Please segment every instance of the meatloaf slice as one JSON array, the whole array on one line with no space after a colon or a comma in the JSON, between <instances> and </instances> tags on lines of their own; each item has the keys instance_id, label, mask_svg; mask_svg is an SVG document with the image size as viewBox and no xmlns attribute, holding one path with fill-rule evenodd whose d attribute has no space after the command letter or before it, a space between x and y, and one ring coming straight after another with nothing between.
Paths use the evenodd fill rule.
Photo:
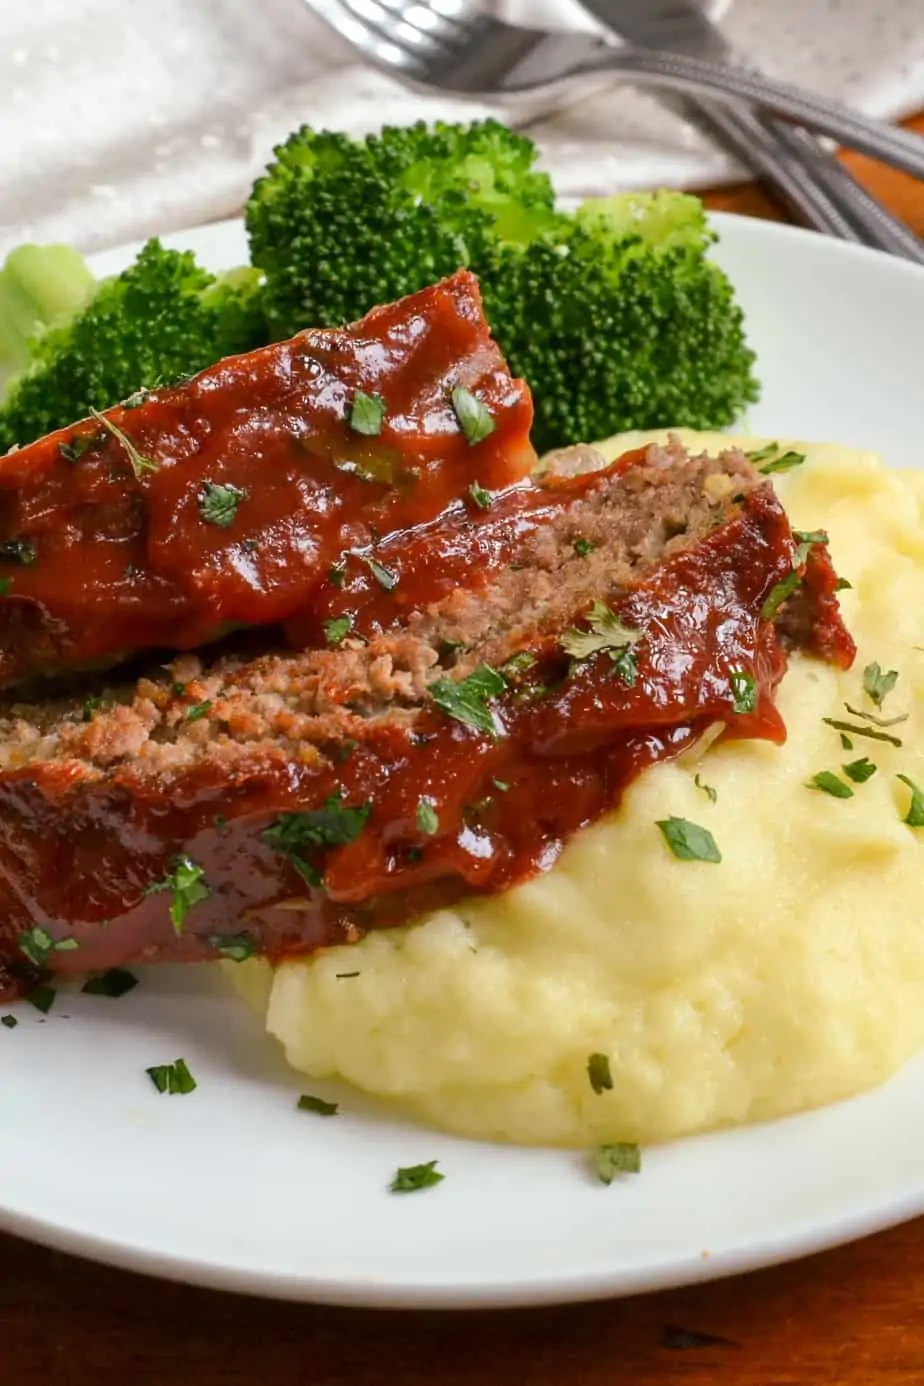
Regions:
<instances>
[{"instance_id":1,"label":"meatloaf slice","mask_svg":"<svg viewBox=\"0 0 924 1386\"><path fill-rule=\"evenodd\" d=\"M111 664L133 651L192 648L235 625L282 622L300 607L343 550L432 518L470 486L503 487L529 473L536 459L529 442L532 405L526 385L511 378L485 323L475 277L464 272L369 315L351 328L303 332L290 341L220 362L179 388L155 391L0 458L0 685L36 675Z\"/></svg>"},{"instance_id":2,"label":"meatloaf slice","mask_svg":"<svg viewBox=\"0 0 924 1386\"><path fill-rule=\"evenodd\" d=\"M319 589L311 616L327 645L294 653L184 655L133 683L101 690L94 700L19 705L8 695L0 730L0 991L27 985L39 969L65 973L142 961L293 953L343 941L471 891L497 891L554 861L566 837L616 803L626 783L653 761L676 754L717 722L733 736L784 738L772 697L787 660L771 611L806 563L772 488L737 451L716 460L655 447L592 474L545 476L449 511L431 524L388 540ZM831 657L850 663L850 637L831 626Z\"/></svg>"}]
</instances>

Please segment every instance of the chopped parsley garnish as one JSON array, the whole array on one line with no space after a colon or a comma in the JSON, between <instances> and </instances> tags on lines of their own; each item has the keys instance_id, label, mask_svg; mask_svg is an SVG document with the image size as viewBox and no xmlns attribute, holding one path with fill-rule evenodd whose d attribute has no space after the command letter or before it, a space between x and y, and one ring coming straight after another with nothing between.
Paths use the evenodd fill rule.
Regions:
<instances>
[{"instance_id":1,"label":"chopped parsley garnish","mask_svg":"<svg viewBox=\"0 0 924 1386\"><path fill-rule=\"evenodd\" d=\"M328 579L332 585L339 589L342 589L345 575L345 564L344 560L340 560L328 569Z\"/></svg>"},{"instance_id":2,"label":"chopped parsley garnish","mask_svg":"<svg viewBox=\"0 0 924 1386\"><path fill-rule=\"evenodd\" d=\"M128 970L119 968L112 968L100 974L94 974L87 979L81 988L82 993L93 995L98 995L116 999L126 994L138 985L138 978Z\"/></svg>"},{"instance_id":3,"label":"chopped parsley garnish","mask_svg":"<svg viewBox=\"0 0 924 1386\"><path fill-rule=\"evenodd\" d=\"M399 1167L389 1187L391 1192L398 1193L415 1191L436 1185L443 1180L445 1176L436 1170L437 1161L433 1160L419 1165L408 1167Z\"/></svg>"},{"instance_id":4,"label":"chopped parsley garnish","mask_svg":"<svg viewBox=\"0 0 924 1386\"><path fill-rule=\"evenodd\" d=\"M793 451L789 451L776 458L765 462L758 470L764 475L769 475L788 471L805 463L805 454Z\"/></svg>"},{"instance_id":5,"label":"chopped parsley garnish","mask_svg":"<svg viewBox=\"0 0 924 1386\"><path fill-rule=\"evenodd\" d=\"M613 670L627 686L634 687L638 677L638 671L635 653L630 647L617 651L609 651L609 656L613 664Z\"/></svg>"},{"instance_id":6,"label":"chopped parsley garnish","mask_svg":"<svg viewBox=\"0 0 924 1386\"><path fill-rule=\"evenodd\" d=\"M224 958L239 963L253 957L255 952L255 945L251 936L246 933L235 934L213 935L208 936L207 942Z\"/></svg>"},{"instance_id":7,"label":"chopped parsley garnish","mask_svg":"<svg viewBox=\"0 0 924 1386\"><path fill-rule=\"evenodd\" d=\"M306 855L308 849L342 846L354 841L361 833L371 811L371 804L346 805L336 792L328 798L321 809L280 814L272 825L262 832L262 840L279 853L287 857L294 868L309 885L319 886L322 882L322 874Z\"/></svg>"},{"instance_id":8,"label":"chopped parsley garnish","mask_svg":"<svg viewBox=\"0 0 924 1386\"><path fill-rule=\"evenodd\" d=\"M430 687L431 696L438 707L447 715L495 739L499 736L498 724L489 705L490 700L502 694L506 687L506 679L488 664L481 664L466 678L457 682L444 678L436 681Z\"/></svg>"},{"instance_id":9,"label":"chopped parsley garnish","mask_svg":"<svg viewBox=\"0 0 924 1386\"><path fill-rule=\"evenodd\" d=\"M197 1085L183 1058L179 1058L174 1063L150 1067L145 1070L159 1094L176 1094L185 1095L195 1090Z\"/></svg>"},{"instance_id":10,"label":"chopped parsley garnish","mask_svg":"<svg viewBox=\"0 0 924 1386\"><path fill-rule=\"evenodd\" d=\"M434 807L432 799L422 796L418 801L416 812L417 824L421 832L427 835L435 835L439 829L439 819Z\"/></svg>"},{"instance_id":11,"label":"chopped parsley garnish","mask_svg":"<svg viewBox=\"0 0 924 1386\"><path fill-rule=\"evenodd\" d=\"M297 1111L308 1111L324 1117L337 1115L339 1110L339 1104L327 1101L319 1097L308 1094L302 1094L297 1101Z\"/></svg>"},{"instance_id":12,"label":"chopped parsley garnish","mask_svg":"<svg viewBox=\"0 0 924 1386\"><path fill-rule=\"evenodd\" d=\"M874 662L866 666L863 672L863 688L876 707L881 709L885 698L894 688L899 676L898 671L894 670L883 672L878 662Z\"/></svg>"},{"instance_id":13,"label":"chopped parsley garnish","mask_svg":"<svg viewBox=\"0 0 924 1386\"><path fill-rule=\"evenodd\" d=\"M584 632L573 628L563 633L559 643L562 649L574 659L582 660L599 651L622 651L640 641L643 637L641 632L623 626L618 617L602 602L595 600L586 618L590 629Z\"/></svg>"},{"instance_id":14,"label":"chopped parsley garnish","mask_svg":"<svg viewBox=\"0 0 924 1386\"><path fill-rule=\"evenodd\" d=\"M82 711L82 718L83 722L88 723L92 721L94 714L104 706L104 698L99 695L92 695L85 700Z\"/></svg>"},{"instance_id":15,"label":"chopped parsley garnish","mask_svg":"<svg viewBox=\"0 0 924 1386\"><path fill-rule=\"evenodd\" d=\"M35 967L41 968L45 966L53 952L74 951L80 946L75 938L66 938L56 941L42 926L35 926L20 934L18 940L20 950Z\"/></svg>"},{"instance_id":16,"label":"chopped parsley garnish","mask_svg":"<svg viewBox=\"0 0 924 1386\"><path fill-rule=\"evenodd\" d=\"M866 757L862 758L841 766L844 774L854 783L861 784L870 779L877 771L877 766Z\"/></svg>"},{"instance_id":17,"label":"chopped parsley garnish","mask_svg":"<svg viewBox=\"0 0 924 1386\"><path fill-rule=\"evenodd\" d=\"M493 496L491 492L480 486L477 481L473 481L468 488L468 492L477 507L484 510L489 510L493 502Z\"/></svg>"},{"instance_id":18,"label":"chopped parsley garnish","mask_svg":"<svg viewBox=\"0 0 924 1386\"><path fill-rule=\"evenodd\" d=\"M773 457L779 450L779 442L773 441L756 450L745 452L744 456L754 463L763 462Z\"/></svg>"},{"instance_id":19,"label":"chopped parsley garnish","mask_svg":"<svg viewBox=\"0 0 924 1386\"><path fill-rule=\"evenodd\" d=\"M122 408L130 410L137 408L149 401L151 397L151 391L143 386L131 394L125 399L120 402Z\"/></svg>"},{"instance_id":20,"label":"chopped parsley garnish","mask_svg":"<svg viewBox=\"0 0 924 1386\"><path fill-rule=\"evenodd\" d=\"M199 500L199 508L202 519L221 528L228 528L232 525L241 503L248 495L247 490L231 484L221 484L204 481Z\"/></svg>"},{"instance_id":21,"label":"chopped parsley garnish","mask_svg":"<svg viewBox=\"0 0 924 1386\"><path fill-rule=\"evenodd\" d=\"M205 873L202 867L187 856L181 856L175 859L172 871L161 880L148 886L145 895L165 891L172 891L170 914L176 934L181 934L189 911L197 904L210 897L211 891L205 880Z\"/></svg>"},{"instance_id":22,"label":"chopped parsley garnish","mask_svg":"<svg viewBox=\"0 0 924 1386\"><path fill-rule=\"evenodd\" d=\"M826 546L829 542L827 534L823 531L804 532L795 530L792 535L797 541L795 565L801 568L807 561L811 549L816 546Z\"/></svg>"},{"instance_id":23,"label":"chopped parsley garnish","mask_svg":"<svg viewBox=\"0 0 924 1386\"><path fill-rule=\"evenodd\" d=\"M850 715L871 723L880 728L887 728L898 725L908 720L909 713L900 714L891 718L881 718L870 712L857 709L845 702L845 709Z\"/></svg>"},{"instance_id":24,"label":"chopped parsley garnish","mask_svg":"<svg viewBox=\"0 0 924 1386\"><path fill-rule=\"evenodd\" d=\"M366 436L376 436L380 434L387 406L385 400L378 394L371 395L357 389L354 395L349 416L349 424L353 431Z\"/></svg>"},{"instance_id":25,"label":"chopped parsley garnish","mask_svg":"<svg viewBox=\"0 0 924 1386\"><path fill-rule=\"evenodd\" d=\"M501 667L500 673L507 682L515 684L520 681L522 676L537 664L537 660L533 654L524 650L509 658Z\"/></svg>"},{"instance_id":26,"label":"chopped parsley garnish","mask_svg":"<svg viewBox=\"0 0 924 1386\"><path fill-rule=\"evenodd\" d=\"M840 742L843 749L850 751L854 749L854 744L850 737L845 732L840 732Z\"/></svg>"},{"instance_id":27,"label":"chopped parsley garnish","mask_svg":"<svg viewBox=\"0 0 924 1386\"><path fill-rule=\"evenodd\" d=\"M886 732L878 730L870 726L859 725L830 717L824 717L821 721L842 733L847 733L853 736L860 736L891 744L896 747L902 747L902 740Z\"/></svg>"},{"instance_id":28,"label":"chopped parsley garnish","mask_svg":"<svg viewBox=\"0 0 924 1386\"><path fill-rule=\"evenodd\" d=\"M902 821L913 828L924 827L924 792L907 776L903 774L898 774L897 778L911 790L911 800L908 812Z\"/></svg>"},{"instance_id":29,"label":"chopped parsley garnish","mask_svg":"<svg viewBox=\"0 0 924 1386\"><path fill-rule=\"evenodd\" d=\"M755 711L757 704L757 683L755 677L745 671L736 670L730 672L730 681L733 699L733 709L736 714L749 714Z\"/></svg>"},{"instance_id":30,"label":"chopped parsley garnish","mask_svg":"<svg viewBox=\"0 0 924 1386\"><path fill-rule=\"evenodd\" d=\"M391 591L396 587L399 581L399 575L375 559L364 555L358 555L384 590Z\"/></svg>"},{"instance_id":31,"label":"chopped parsley garnish","mask_svg":"<svg viewBox=\"0 0 924 1386\"><path fill-rule=\"evenodd\" d=\"M704 792L714 805L717 801L717 790L712 786L702 781L699 772L694 776L694 783L697 788Z\"/></svg>"},{"instance_id":32,"label":"chopped parsley garnish","mask_svg":"<svg viewBox=\"0 0 924 1386\"><path fill-rule=\"evenodd\" d=\"M511 786L510 782L497 778L492 779L492 783L499 792L508 792Z\"/></svg>"},{"instance_id":33,"label":"chopped parsley garnish","mask_svg":"<svg viewBox=\"0 0 924 1386\"><path fill-rule=\"evenodd\" d=\"M339 617L325 619L323 625L325 639L328 644L334 646L339 645L352 628L353 620L350 614Z\"/></svg>"},{"instance_id":34,"label":"chopped parsley garnish","mask_svg":"<svg viewBox=\"0 0 924 1386\"><path fill-rule=\"evenodd\" d=\"M609 1058L606 1054L595 1052L590 1055L587 1061L587 1070L589 1082L594 1093L598 1095L605 1091L614 1089Z\"/></svg>"},{"instance_id":35,"label":"chopped parsley garnish","mask_svg":"<svg viewBox=\"0 0 924 1386\"><path fill-rule=\"evenodd\" d=\"M14 538L8 540L0 541L0 561L18 564L24 566L31 566L36 560L37 554L33 542L29 539Z\"/></svg>"},{"instance_id":36,"label":"chopped parsley garnish","mask_svg":"<svg viewBox=\"0 0 924 1386\"><path fill-rule=\"evenodd\" d=\"M456 386L451 393L452 406L464 434L470 446L476 445L492 434L496 427L494 419L485 405L463 386Z\"/></svg>"},{"instance_id":37,"label":"chopped parsley garnish","mask_svg":"<svg viewBox=\"0 0 924 1386\"><path fill-rule=\"evenodd\" d=\"M845 578L839 577L836 582L834 590L836 592L844 590L852 590L852 583Z\"/></svg>"},{"instance_id":38,"label":"chopped parsley garnish","mask_svg":"<svg viewBox=\"0 0 924 1386\"><path fill-rule=\"evenodd\" d=\"M45 985L39 985L27 992L24 999L41 1013L47 1015L54 1005L57 993L52 987Z\"/></svg>"},{"instance_id":39,"label":"chopped parsley garnish","mask_svg":"<svg viewBox=\"0 0 924 1386\"><path fill-rule=\"evenodd\" d=\"M665 820L658 820L656 824L673 854L679 860L718 863L722 860L721 853L711 832L697 824L683 818L672 816Z\"/></svg>"},{"instance_id":40,"label":"chopped parsley garnish","mask_svg":"<svg viewBox=\"0 0 924 1386\"><path fill-rule=\"evenodd\" d=\"M92 434L74 434L68 441L58 443L58 451L65 460L73 464L77 462L87 453L99 445L100 439L100 433Z\"/></svg>"},{"instance_id":41,"label":"chopped parsley garnish","mask_svg":"<svg viewBox=\"0 0 924 1386\"><path fill-rule=\"evenodd\" d=\"M584 558L590 554L596 546L591 542L583 537L579 537L573 541L572 547L577 557Z\"/></svg>"},{"instance_id":42,"label":"chopped parsley garnish","mask_svg":"<svg viewBox=\"0 0 924 1386\"><path fill-rule=\"evenodd\" d=\"M761 619L766 620L773 619L781 605L792 595L799 586L802 580L798 571L794 569L790 574L772 587L761 609Z\"/></svg>"},{"instance_id":43,"label":"chopped parsley garnish","mask_svg":"<svg viewBox=\"0 0 924 1386\"><path fill-rule=\"evenodd\" d=\"M152 472L159 470L159 464L141 454L137 447L117 425L96 410L91 408L90 413L121 445L129 461L136 479L140 479L146 470Z\"/></svg>"},{"instance_id":44,"label":"chopped parsley garnish","mask_svg":"<svg viewBox=\"0 0 924 1386\"><path fill-rule=\"evenodd\" d=\"M822 771L815 774L807 783L807 787L819 790L834 797L842 799L853 798L854 790L831 771Z\"/></svg>"},{"instance_id":45,"label":"chopped parsley garnish","mask_svg":"<svg viewBox=\"0 0 924 1386\"><path fill-rule=\"evenodd\" d=\"M8 577L2 577L0 580L0 596L8 596L12 587L12 578Z\"/></svg>"},{"instance_id":46,"label":"chopped parsley garnish","mask_svg":"<svg viewBox=\"0 0 924 1386\"><path fill-rule=\"evenodd\" d=\"M207 715L212 706L212 701L208 699L188 707L185 719L188 722L194 722Z\"/></svg>"},{"instance_id":47,"label":"chopped parsley garnish","mask_svg":"<svg viewBox=\"0 0 924 1386\"><path fill-rule=\"evenodd\" d=\"M358 977L361 975L360 970L335 974L335 979L350 979Z\"/></svg>"},{"instance_id":48,"label":"chopped parsley garnish","mask_svg":"<svg viewBox=\"0 0 924 1386\"><path fill-rule=\"evenodd\" d=\"M14 1015L10 1014L6 1014L0 1017L0 1024L9 1029L15 1028L18 1024L18 1021Z\"/></svg>"},{"instance_id":49,"label":"chopped parsley garnish","mask_svg":"<svg viewBox=\"0 0 924 1386\"><path fill-rule=\"evenodd\" d=\"M591 1156L593 1168L601 1182L607 1185L611 1184L618 1174L632 1174L639 1173L641 1168L641 1154L639 1146L633 1143L617 1143L610 1145L600 1145L593 1150Z\"/></svg>"}]
</instances>

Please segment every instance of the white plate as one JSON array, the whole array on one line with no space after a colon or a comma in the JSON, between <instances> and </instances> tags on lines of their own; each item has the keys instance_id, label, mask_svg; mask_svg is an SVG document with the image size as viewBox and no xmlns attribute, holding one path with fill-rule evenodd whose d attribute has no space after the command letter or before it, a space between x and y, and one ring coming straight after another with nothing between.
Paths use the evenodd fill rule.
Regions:
<instances>
[{"instance_id":1,"label":"white plate","mask_svg":"<svg viewBox=\"0 0 924 1386\"><path fill-rule=\"evenodd\" d=\"M416 1127L343 1090L341 1117L328 1121L294 1110L299 1090L334 1091L291 1075L258 1025L210 968L153 970L122 1000L62 995L47 1020L23 1004L17 1029L0 1031L0 1225L35 1239L127 1267L205 1284L278 1296L360 1305L453 1307L539 1303L633 1293L758 1267L855 1237L924 1211L924 1055L890 1083L867 1096L798 1118L689 1140L648 1152L642 1176L606 1188L590 1178L581 1154L472 1144ZM917 327L924 318L924 272L907 264L771 224L722 216L720 259L734 278L758 353L765 398L747 420L753 432L827 439L880 450L895 465L918 466L924 421ZM230 223L172 238L219 269L245 257L242 229ZM157 1095L143 1070L183 1055L200 1084L179 1102ZM393 1197L386 1188L395 1167L438 1158L445 1182L414 1197ZM96 268L108 272L125 263L127 251L101 257Z\"/></svg>"}]
</instances>

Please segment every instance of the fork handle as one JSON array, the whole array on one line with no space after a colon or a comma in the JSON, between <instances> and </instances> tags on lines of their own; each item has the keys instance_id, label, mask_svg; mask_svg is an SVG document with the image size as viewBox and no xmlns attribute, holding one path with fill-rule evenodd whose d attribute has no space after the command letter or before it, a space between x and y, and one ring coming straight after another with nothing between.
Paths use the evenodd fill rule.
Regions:
<instances>
[{"instance_id":1,"label":"fork handle","mask_svg":"<svg viewBox=\"0 0 924 1386\"><path fill-rule=\"evenodd\" d=\"M917 177L924 177L924 139L857 113L846 106L739 67L713 63L683 55L632 47L601 46L600 55L581 64L580 70L588 74L619 71L637 82L697 96L707 93L724 102L742 100L763 108L784 120L813 129Z\"/></svg>"},{"instance_id":2,"label":"fork handle","mask_svg":"<svg viewBox=\"0 0 924 1386\"><path fill-rule=\"evenodd\" d=\"M917 236L885 210L816 139L799 127L767 117L744 106L732 107L698 100L686 100L684 113L735 155L751 171L774 190L803 224L841 239L863 244L924 264L924 246Z\"/></svg>"}]
</instances>

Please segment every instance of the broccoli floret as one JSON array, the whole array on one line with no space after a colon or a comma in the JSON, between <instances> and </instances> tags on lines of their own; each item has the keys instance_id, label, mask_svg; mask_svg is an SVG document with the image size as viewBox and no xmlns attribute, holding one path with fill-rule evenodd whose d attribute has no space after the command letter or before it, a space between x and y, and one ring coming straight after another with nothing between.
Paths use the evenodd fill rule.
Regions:
<instances>
[{"instance_id":1,"label":"broccoli floret","mask_svg":"<svg viewBox=\"0 0 924 1386\"><path fill-rule=\"evenodd\" d=\"M493 119L466 125L387 127L378 135L357 141L344 134L302 128L276 150L276 161L256 184L245 213L253 263L266 272L265 310L274 335L286 337L307 326L333 326L357 319L373 307L409 294L464 266L476 267L496 242L527 244L558 222L550 179L532 167L536 151L531 142Z\"/></svg>"},{"instance_id":2,"label":"broccoli floret","mask_svg":"<svg viewBox=\"0 0 924 1386\"><path fill-rule=\"evenodd\" d=\"M336 326L467 265L480 277L489 323L511 366L532 386L536 411L534 442L541 449L598 438L619 430L672 424L705 427L726 426L757 393L753 362L729 281L706 257L712 239L700 200L682 193L634 194L588 201L573 215L556 213L550 180L534 168L537 151L529 140L492 120L468 125L416 125L360 140L341 134L301 129L276 151L277 160L256 184L246 212L253 261L267 273L265 303L272 333L287 336L306 326Z\"/></svg>"},{"instance_id":3,"label":"broccoli floret","mask_svg":"<svg viewBox=\"0 0 924 1386\"><path fill-rule=\"evenodd\" d=\"M168 384L213 363L225 355L247 350L267 340L260 302L262 275L252 268L238 270L218 279L198 266L192 253L167 250L157 240L150 240L126 272L100 283L86 305L30 340L30 360L24 372L10 381L5 401L0 408L0 453L16 443L23 444L87 415L92 408L105 409L141 388Z\"/></svg>"},{"instance_id":4,"label":"broccoli floret","mask_svg":"<svg viewBox=\"0 0 924 1386\"><path fill-rule=\"evenodd\" d=\"M587 203L575 216L568 231L553 242L538 242L525 249L499 247L480 271L487 317L514 373L523 376L532 386L535 409L533 440L539 452L569 443L603 438L616 431L673 425L712 429L730 424L745 404L758 398L753 355L745 340L742 315L727 277L705 255L711 239L699 201L685 194L659 194Z\"/></svg>"},{"instance_id":5,"label":"broccoli floret","mask_svg":"<svg viewBox=\"0 0 924 1386\"><path fill-rule=\"evenodd\" d=\"M86 304L96 287L95 279L79 252L66 245L23 245L11 252L0 270L0 382L11 374L25 368L30 358L29 340L56 320L71 316Z\"/></svg>"}]
</instances>

